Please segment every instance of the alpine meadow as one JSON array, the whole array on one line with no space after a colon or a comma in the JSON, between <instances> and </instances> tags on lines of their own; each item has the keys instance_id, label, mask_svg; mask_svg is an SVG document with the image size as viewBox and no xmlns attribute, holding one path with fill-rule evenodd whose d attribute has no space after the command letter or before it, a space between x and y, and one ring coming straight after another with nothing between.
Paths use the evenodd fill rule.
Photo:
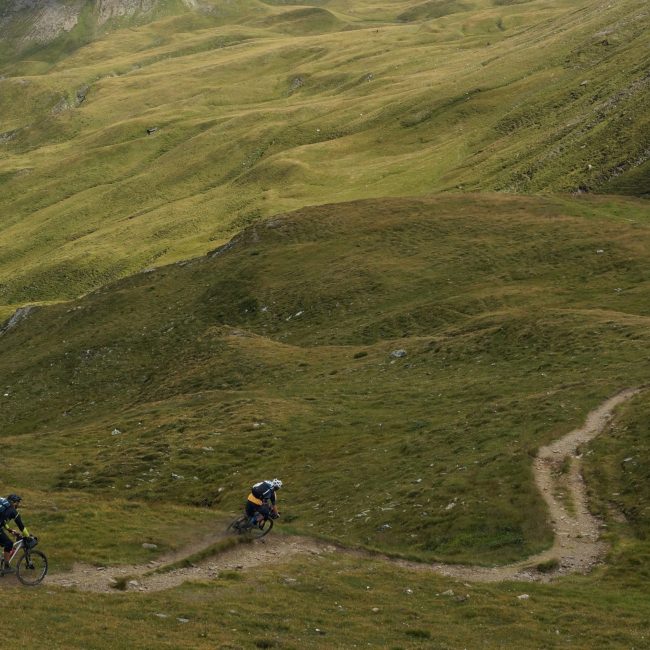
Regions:
<instances>
[{"instance_id":1,"label":"alpine meadow","mask_svg":"<svg viewBox=\"0 0 650 650\"><path fill-rule=\"evenodd\" d=\"M0 395L2 470L0 496L21 495L21 517L49 561L47 576L32 588L7 571L0 579L7 607L4 638L26 649L391 649L641 649L650 647L650 8L643 0L0 0ZM252 484L278 476L283 482L272 532L259 540L225 530L241 512Z\"/></svg>"}]
</instances>

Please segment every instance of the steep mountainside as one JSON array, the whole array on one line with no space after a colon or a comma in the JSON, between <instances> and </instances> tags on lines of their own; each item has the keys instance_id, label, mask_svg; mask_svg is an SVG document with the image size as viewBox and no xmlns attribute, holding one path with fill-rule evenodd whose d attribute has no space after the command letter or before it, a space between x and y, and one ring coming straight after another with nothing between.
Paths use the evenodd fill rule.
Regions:
<instances>
[{"instance_id":1,"label":"steep mountainside","mask_svg":"<svg viewBox=\"0 0 650 650\"><path fill-rule=\"evenodd\" d=\"M165 650L358 648L613 649L647 648L650 613L650 379L650 40L648 0L43 0L0 0L0 405L3 490L22 493L24 519L59 575L42 589L20 589L13 575L0 576L12 604L2 632L22 648ZM282 517L268 538L245 547L252 564L242 561L242 539L224 532L254 481L280 475ZM557 443L594 408L621 394L628 397L599 424L600 437L576 447ZM447 564L466 563L495 578L493 566L515 562L537 583L469 583ZM553 527L568 546L599 548L579 565L553 543ZM147 589L171 569L175 580L162 592ZM83 593L83 584L100 582L108 593ZM541 447L543 478L533 469ZM297 544L314 552L293 555Z\"/></svg>"},{"instance_id":2,"label":"steep mountainside","mask_svg":"<svg viewBox=\"0 0 650 650\"><path fill-rule=\"evenodd\" d=\"M52 63L45 50L16 62L6 62L0 84L0 299L7 316L19 304L72 297L131 272L205 252L260 217L307 205L363 198L448 191L561 192L622 192L644 196L650 188L650 34L646 1L555 0L511 4L487 0L419 5L403 1L384 5L330 3L307 8L246 0L236 3L220 2L135 28L117 30Z\"/></svg>"}]
</instances>

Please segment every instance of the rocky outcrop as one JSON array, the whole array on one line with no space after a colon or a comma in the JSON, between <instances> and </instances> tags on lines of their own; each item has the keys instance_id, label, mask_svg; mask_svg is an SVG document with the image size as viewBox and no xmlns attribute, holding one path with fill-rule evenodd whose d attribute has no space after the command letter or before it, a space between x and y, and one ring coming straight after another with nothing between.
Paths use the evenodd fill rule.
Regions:
<instances>
[{"instance_id":1,"label":"rocky outcrop","mask_svg":"<svg viewBox=\"0 0 650 650\"><path fill-rule=\"evenodd\" d=\"M15 327L31 313L36 307L31 305L19 308L18 308L12 316L5 322L0 326L0 336L4 335L7 332Z\"/></svg>"},{"instance_id":2,"label":"rocky outcrop","mask_svg":"<svg viewBox=\"0 0 650 650\"><path fill-rule=\"evenodd\" d=\"M168 4L165 0L9 0L0 4L0 42L13 43L20 49L36 45L47 44L60 36L70 32L79 25L82 13L89 13L93 18L89 24L100 30L114 20L127 21L134 18L153 18L157 10ZM190 9L196 8L198 0L183 0L183 4Z\"/></svg>"},{"instance_id":3,"label":"rocky outcrop","mask_svg":"<svg viewBox=\"0 0 650 650\"><path fill-rule=\"evenodd\" d=\"M119 18L132 17L138 14L144 14L152 12L156 6L159 0L97 0L96 5L96 9L97 21L100 26L112 19Z\"/></svg>"},{"instance_id":4,"label":"rocky outcrop","mask_svg":"<svg viewBox=\"0 0 650 650\"><path fill-rule=\"evenodd\" d=\"M14 0L4 4L0 18L0 32L10 36L15 33L18 28L28 26L21 36L22 42L43 43L51 41L63 32L71 31L76 26L84 0L65 4L57 0L46 0L45 2L37 0Z\"/></svg>"}]
</instances>

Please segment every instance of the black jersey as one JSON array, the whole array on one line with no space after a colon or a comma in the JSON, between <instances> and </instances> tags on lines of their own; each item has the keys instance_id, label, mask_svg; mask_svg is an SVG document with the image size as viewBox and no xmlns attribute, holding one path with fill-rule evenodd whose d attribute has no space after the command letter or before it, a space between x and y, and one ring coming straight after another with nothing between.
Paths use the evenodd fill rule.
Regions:
<instances>
[{"instance_id":1,"label":"black jersey","mask_svg":"<svg viewBox=\"0 0 650 650\"><path fill-rule=\"evenodd\" d=\"M270 501L274 506L276 501L275 491L270 481L263 481L256 484L252 487L252 494L258 499L265 501Z\"/></svg>"},{"instance_id":2,"label":"black jersey","mask_svg":"<svg viewBox=\"0 0 650 650\"><path fill-rule=\"evenodd\" d=\"M25 529L20 515L15 507L7 500L3 498L0 498L0 527L4 526L8 521L14 520L21 531Z\"/></svg>"}]
</instances>

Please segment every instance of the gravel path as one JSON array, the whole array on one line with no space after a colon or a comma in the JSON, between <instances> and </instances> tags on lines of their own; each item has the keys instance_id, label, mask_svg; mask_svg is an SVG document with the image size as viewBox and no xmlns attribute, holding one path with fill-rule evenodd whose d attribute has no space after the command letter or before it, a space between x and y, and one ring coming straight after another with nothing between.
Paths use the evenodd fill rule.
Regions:
<instances>
[{"instance_id":1,"label":"gravel path","mask_svg":"<svg viewBox=\"0 0 650 650\"><path fill-rule=\"evenodd\" d=\"M74 588L85 591L121 593L113 587L117 581L126 581L126 589L130 591L156 591L171 588L189 580L213 580L223 571L244 570L306 554L344 553L355 556L380 558L397 566L422 571L430 571L464 581L493 582L508 580L527 581L549 581L555 577L571 573L586 573L605 556L606 546L599 536L600 524L588 511L585 485L580 472L579 446L589 442L605 429L613 416L615 408L638 393L642 389L627 389L607 400L588 415L584 425L546 447L540 448L534 463L535 482L547 505L555 537L554 545L544 552L513 564L491 568L442 564L425 564L406 561L354 550L304 537L273 535L249 544L242 544L192 566L160 572L162 568L213 544L223 535L207 539L178 553L162 557L148 564L101 568L77 564L70 573L51 575L46 578L47 584ZM540 572L535 568L539 563L555 561L557 565L552 571ZM569 459L568 471L560 472L561 466L568 467L564 459Z\"/></svg>"}]
</instances>

